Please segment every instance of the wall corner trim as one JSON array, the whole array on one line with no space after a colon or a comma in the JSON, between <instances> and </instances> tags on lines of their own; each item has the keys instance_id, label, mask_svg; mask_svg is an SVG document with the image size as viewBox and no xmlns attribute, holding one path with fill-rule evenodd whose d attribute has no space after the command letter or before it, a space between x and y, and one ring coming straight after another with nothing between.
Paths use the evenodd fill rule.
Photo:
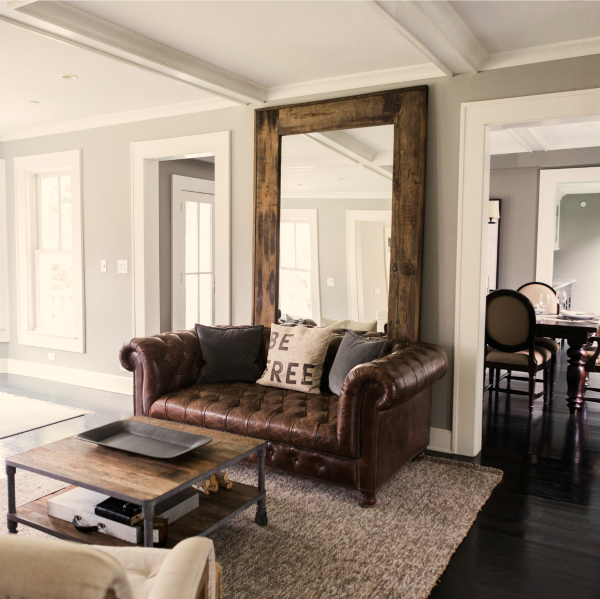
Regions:
<instances>
[{"instance_id":1,"label":"wall corner trim","mask_svg":"<svg viewBox=\"0 0 600 599\"><path fill-rule=\"evenodd\" d=\"M133 395L133 382L132 375L123 376L52 365L36 362L6 358L0 360L0 374L12 374L25 376L105 391L131 396Z\"/></svg>"},{"instance_id":2,"label":"wall corner trim","mask_svg":"<svg viewBox=\"0 0 600 599\"><path fill-rule=\"evenodd\" d=\"M431 427L430 430L430 443L427 449L433 451L451 454L452 452L452 431L443 429L435 428Z\"/></svg>"}]
</instances>

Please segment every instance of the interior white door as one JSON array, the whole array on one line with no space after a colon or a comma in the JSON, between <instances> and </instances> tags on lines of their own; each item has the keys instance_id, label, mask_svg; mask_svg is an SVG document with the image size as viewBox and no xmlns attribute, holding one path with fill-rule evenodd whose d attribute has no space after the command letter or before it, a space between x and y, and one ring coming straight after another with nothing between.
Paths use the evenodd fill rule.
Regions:
<instances>
[{"instance_id":1,"label":"interior white door","mask_svg":"<svg viewBox=\"0 0 600 599\"><path fill-rule=\"evenodd\" d=\"M172 175L172 330L193 328L196 323L212 326L215 322L215 223L215 181Z\"/></svg>"}]
</instances>

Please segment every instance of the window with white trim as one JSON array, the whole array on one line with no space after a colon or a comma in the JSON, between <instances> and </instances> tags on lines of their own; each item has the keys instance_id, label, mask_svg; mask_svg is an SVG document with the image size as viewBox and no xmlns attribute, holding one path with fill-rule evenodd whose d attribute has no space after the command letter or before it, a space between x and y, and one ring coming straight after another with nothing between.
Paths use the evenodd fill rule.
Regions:
<instances>
[{"instance_id":1,"label":"window with white trim","mask_svg":"<svg viewBox=\"0 0 600 599\"><path fill-rule=\"evenodd\" d=\"M283 318L286 314L299 318L310 318L320 323L320 297L318 265L318 244L317 209L282 209L280 217L280 264L279 307Z\"/></svg>"},{"instance_id":2,"label":"window with white trim","mask_svg":"<svg viewBox=\"0 0 600 599\"><path fill-rule=\"evenodd\" d=\"M17 211L17 237L19 340L20 344L77 352L84 352L82 249L80 151L15 158L15 187Z\"/></svg>"}]
</instances>

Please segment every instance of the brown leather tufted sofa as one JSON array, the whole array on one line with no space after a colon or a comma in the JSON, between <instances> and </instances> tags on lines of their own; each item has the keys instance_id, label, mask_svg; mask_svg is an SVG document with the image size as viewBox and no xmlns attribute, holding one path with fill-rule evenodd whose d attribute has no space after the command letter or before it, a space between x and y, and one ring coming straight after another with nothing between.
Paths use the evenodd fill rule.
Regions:
<instances>
[{"instance_id":1,"label":"brown leather tufted sofa","mask_svg":"<svg viewBox=\"0 0 600 599\"><path fill-rule=\"evenodd\" d=\"M342 334L334 334L328 350L320 394L308 394L242 382L195 385L202 359L196 333L187 330L131 340L122 347L119 358L123 367L134 373L134 393L135 413L269 440L266 461L268 466L358 489L363 494L363 504L376 504L376 492L394 473L411 459L420 455L429 443L432 384L446 374L447 356L440 346L425 343L390 340L382 358L355 368L348 374L339 397L328 390L328 374L342 339ZM270 328L264 331L261 360L266 363Z\"/></svg>"}]
</instances>

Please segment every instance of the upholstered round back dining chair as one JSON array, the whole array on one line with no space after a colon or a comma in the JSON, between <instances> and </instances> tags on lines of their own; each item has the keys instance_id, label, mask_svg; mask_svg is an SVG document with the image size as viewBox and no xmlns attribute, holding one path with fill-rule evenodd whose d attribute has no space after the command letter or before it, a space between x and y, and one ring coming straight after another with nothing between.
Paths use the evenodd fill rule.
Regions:
<instances>
[{"instance_id":1,"label":"upholstered round back dining chair","mask_svg":"<svg viewBox=\"0 0 600 599\"><path fill-rule=\"evenodd\" d=\"M530 300L521 293L507 289L502 289L489 294L487 298L485 331L486 343L485 367L489 369L490 389L520 395L528 395L530 412L532 410L535 398L544 395L544 399L548 399L549 385L548 368L552 355L550 351L536 344L536 319L534 307ZM525 380L529 380L529 391L511 390L510 382L513 371L527 373ZM535 394L536 374L540 370L544 370L544 391ZM500 388L500 380L507 377L507 389ZM501 378L501 370L506 370L508 374ZM494 388L494 376L497 380Z\"/></svg>"},{"instance_id":2,"label":"upholstered round back dining chair","mask_svg":"<svg viewBox=\"0 0 600 599\"><path fill-rule=\"evenodd\" d=\"M547 313L552 314L559 314L559 304L557 294L553 287L547 284L540 282L531 282L521 286L516 290L528 298L534 306L540 304L540 297L542 293L548 293L550 303L546 310Z\"/></svg>"},{"instance_id":3,"label":"upholstered round back dining chair","mask_svg":"<svg viewBox=\"0 0 600 599\"><path fill-rule=\"evenodd\" d=\"M530 282L520 287L517 291L528 297L532 304L539 305L541 293L548 293L550 303L546 310L547 314L559 314L560 308L556 291L551 286L541 282ZM536 345L543 347L550 351L552 355L552 362L550 366L550 393L553 394L555 382L557 357L560 352L560 345L553 339L539 336L536 340Z\"/></svg>"}]
</instances>

